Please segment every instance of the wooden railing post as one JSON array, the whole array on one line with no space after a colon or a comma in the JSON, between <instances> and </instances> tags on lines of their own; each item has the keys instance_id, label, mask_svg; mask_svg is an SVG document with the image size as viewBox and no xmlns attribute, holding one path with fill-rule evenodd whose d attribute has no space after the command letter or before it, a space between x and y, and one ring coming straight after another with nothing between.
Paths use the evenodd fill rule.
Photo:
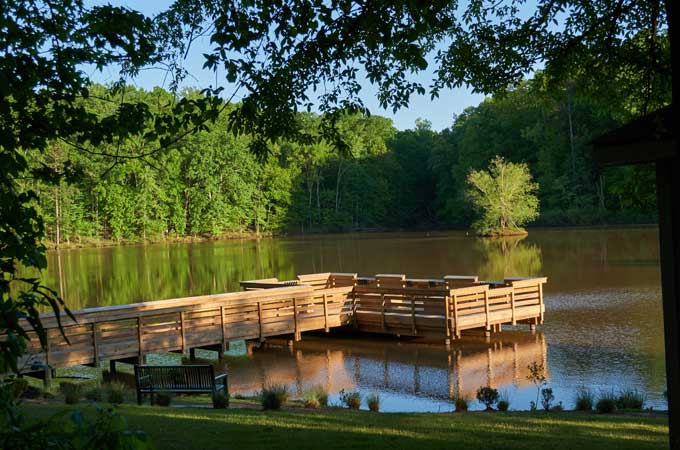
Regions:
<instances>
[{"instance_id":1,"label":"wooden railing post","mask_svg":"<svg viewBox=\"0 0 680 450\"><path fill-rule=\"evenodd\" d=\"M92 326L92 331L93 349L94 363L95 367L99 367L99 354L97 336L97 323L93 321Z\"/></svg>"},{"instance_id":2,"label":"wooden railing post","mask_svg":"<svg viewBox=\"0 0 680 450\"><path fill-rule=\"evenodd\" d=\"M258 306L258 315L259 335L259 340L261 343L264 339L263 334L262 313L262 307L260 299L257 304Z\"/></svg>"},{"instance_id":3,"label":"wooden railing post","mask_svg":"<svg viewBox=\"0 0 680 450\"><path fill-rule=\"evenodd\" d=\"M454 292L452 295L453 304L454 326L455 333L454 333L456 338L460 338L461 336L461 331L459 327L459 320L458 309L457 296Z\"/></svg>"},{"instance_id":4,"label":"wooden railing post","mask_svg":"<svg viewBox=\"0 0 680 450\"><path fill-rule=\"evenodd\" d=\"M488 290L484 290L484 304L486 323L486 327L487 333L490 329L490 322L489 309L489 305Z\"/></svg>"},{"instance_id":5,"label":"wooden railing post","mask_svg":"<svg viewBox=\"0 0 680 450\"><path fill-rule=\"evenodd\" d=\"M142 341L143 336L142 335L142 320L141 316L137 316L137 327L138 349L138 354L139 364L144 364L143 344Z\"/></svg>"},{"instance_id":6,"label":"wooden railing post","mask_svg":"<svg viewBox=\"0 0 680 450\"><path fill-rule=\"evenodd\" d=\"M226 335L224 319L224 306L220 306L220 319L221 335L221 339L222 343L220 349L219 359L222 359L223 355L226 350Z\"/></svg>"},{"instance_id":7,"label":"wooden railing post","mask_svg":"<svg viewBox=\"0 0 680 450\"><path fill-rule=\"evenodd\" d=\"M450 311L449 312L450 305L449 300L449 296L445 296L444 300L445 316L445 330L447 339L451 338L451 332Z\"/></svg>"},{"instance_id":8,"label":"wooden railing post","mask_svg":"<svg viewBox=\"0 0 680 450\"><path fill-rule=\"evenodd\" d=\"M543 290L543 283L539 282L538 284L539 288L539 297L540 317L540 324L543 324L544 318L544 311Z\"/></svg>"},{"instance_id":9,"label":"wooden railing post","mask_svg":"<svg viewBox=\"0 0 680 450\"><path fill-rule=\"evenodd\" d=\"M516 325L516 314L515 301L514 288L512 288L512 290L510 294L511 307L512 319L512 326Z\"/></svg>"},{"instance_id":10,"label":"wooden railing post","mask_svg":"<svg viewBox=\"0 0 680 450\"><path fill-rule=\"evenodd\" d=\"M385 294L381 294L381 301L382 321L382 330L385 331L386 331L386 327L385 308Z\"/></svg>"},{"instance_id":11,"label":"wooden railing post","mask_svg":"<svg viewBox=\"0 0 680 450\"><path fill-rule=\"evenodd\" d=\"M301 333L299 332L298 327L297 308L297 304L296 297L293 297L293 307L294 329L294 339L295 341L299 341L301 337L300 336Z\"/></svg>"},{"instance_id":12,"label":"wooden railing post","mask_svg":"<svg viewBox=\"0 0 680 450\"><path fill-rule=\"evenodd\" d=\"M184 312L180 310L180 324L181 336L182 354L186 354L186 338L185 331L184 316Z\"/></svg>"},{"instance_id":13,"label":"wooden railing post","mask_svg":"<svg viewBox=\"0 0 680 450\"><path fill-rule=\"evenodd\" d=\"M411 299L411 306L412 326L412 331L414 335L417 335L416 321L415 302L415 296L411 296L410 301Z\"/></svg>"},{"instance_id":14,"label":"wooden railing post","mask_svg":"<svg viewBox=\"0 0 680 450\"><path fill-rule=\"evenodd\" d=\"M325 332L329 332L328 318L327 305L327 295L325 292L323 295L323 301L324 321L324 328Z\"/></svg>"}]
</instances>

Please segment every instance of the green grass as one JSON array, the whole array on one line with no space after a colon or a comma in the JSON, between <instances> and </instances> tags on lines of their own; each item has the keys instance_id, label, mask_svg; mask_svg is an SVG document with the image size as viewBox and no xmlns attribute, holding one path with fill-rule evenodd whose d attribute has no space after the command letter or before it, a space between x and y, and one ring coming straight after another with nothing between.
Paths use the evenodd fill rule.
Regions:
<instances>
[{"instance_id":1,"label":"green grass","mask_svg":"<svg viewBox=\"0 0 680 450\"><path fill-rule=\"evenodd\" d=\"M374 413L333 409L310 412L284 411L266 412L238 407L222 410L202 408L164 408L145 406L122 405L119 409L132 428L145 430L154 440L158 448L166 450L195 448L274 449L294 448L298 450L323 448L327 450L355 448L389 449L431 449L454 448L458 450L505 449L576 449L581 450L607 448L626 449L668 449L668 430L666 416L642 415L602 415L583 413L532 413L528 412L447 414ZM60 411L78 409L93 412L93 405L26 405L25 409L29 418L41 418Z\"/></svg>"}]
</instances>

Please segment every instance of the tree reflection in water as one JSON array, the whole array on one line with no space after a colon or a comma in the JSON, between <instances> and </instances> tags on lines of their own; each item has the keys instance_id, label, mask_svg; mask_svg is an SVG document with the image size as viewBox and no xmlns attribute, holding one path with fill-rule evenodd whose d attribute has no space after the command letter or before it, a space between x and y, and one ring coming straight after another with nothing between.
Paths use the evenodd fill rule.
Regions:
<instances>
[{"instance_id":1,"label":"tree reflection in water","mask_svg":"<svg viewBox=\"0 0 680 450\"><path fill-rule=\"evenodd\" d=\"M542 265L541 249L536 244L524 242L525 236L513 236L509 237L477 239L476 247L483 255L483 262L479 269L480 279L489 280L501 280L506 277L515 276L536 276L541 275Z\"/></svg>"}]
</instances>

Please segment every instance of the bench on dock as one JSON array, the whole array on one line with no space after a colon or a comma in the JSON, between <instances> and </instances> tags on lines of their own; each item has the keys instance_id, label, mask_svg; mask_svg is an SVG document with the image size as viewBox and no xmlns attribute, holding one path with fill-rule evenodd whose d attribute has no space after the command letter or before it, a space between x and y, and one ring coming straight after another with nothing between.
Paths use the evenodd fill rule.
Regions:
<instances>
[{"instance_id":1,"label":"bench on dock","mask_svg":"<svg viewBox=\"0 0 680 450\"><path fill-rule=\"evenodd\" d=\"M223 374L215 377L213 365L188 365L166 366L134 365L137 397L137 401L141 406L144 395L149 395L152 405L154 395L162 392L183 393L208 393L212 395L213 401L216 394L220 391L224 391L228 401L228 392L227 375Z\"/></svg>"}]
</instances>

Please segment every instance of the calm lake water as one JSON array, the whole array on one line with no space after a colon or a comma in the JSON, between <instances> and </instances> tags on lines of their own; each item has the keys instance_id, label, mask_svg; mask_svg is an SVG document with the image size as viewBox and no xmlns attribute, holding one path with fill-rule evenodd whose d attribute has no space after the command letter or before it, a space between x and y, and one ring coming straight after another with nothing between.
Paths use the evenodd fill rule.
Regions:
<instances>
[{"instance_id":1,"label":"calm lake water","mask_svg":"<svg viewBox=\"0 0 680 450\"><path fill-rule=\"evenodd\" d=\"M293 347L275 341L247 356L244 345L232 345L231 354L244 356L229 359L231 393L251 394L267 383L286 383L295 394L316 383L328 387L336 402L339 389L358 390L363 394L380 393L385 411L452 411L452 399L461 393L472 398L477 387L489 383L510 395L512 409L527 409L537 390L526 378L530 362L545 362L556 399L571 409L576 389L584 385L596 391L634 388L646 394L646 405L664 410L665 371L657 229L651 228L634 229L605 229L533 230L526 239L500 242L474 239L461 232L350 234L237 241L218 241L189 244L166 244L50 252L46 282L60 293L72 309L239 290L240 280L274 277L292 280L296 274L332 271L372 275L376 273L404 273L411 277L438 277L449 274L478 274L482 280L501 279L505 276L547 275L545 324L534 334L525 329L506 329L489 339L471 333L447 349L444 345L370 335L306 335Z\"/></svg>"}]
</instances>

